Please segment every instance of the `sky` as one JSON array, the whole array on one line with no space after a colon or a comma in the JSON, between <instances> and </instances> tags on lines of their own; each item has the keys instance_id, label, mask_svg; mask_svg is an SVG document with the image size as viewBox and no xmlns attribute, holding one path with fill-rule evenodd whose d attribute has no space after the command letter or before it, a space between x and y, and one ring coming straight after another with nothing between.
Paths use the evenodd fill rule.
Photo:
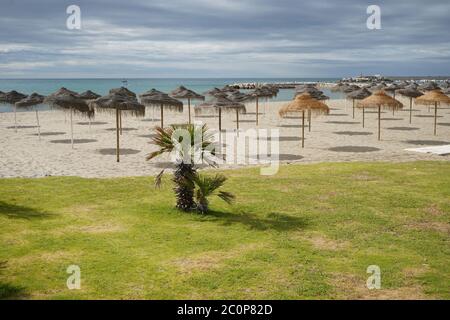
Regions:
<instances>
[{"instance_id":1,"label":"sky","mask_svg":"<svg viewBox=\"0 0 450 320\"><path fill-rule=\"evenodd\" d=\"M267 77L344 77L362 74L379 74L389 76L450 76L450 0L392 0L388 1L342 0L315 0L311 1L291 0L92 0L88 1L74 0L1 0L0 21L0 78L130 78ZM370 15L366 12L368 5L378 5L381 10L381 29L369 30L365 22ZM65 12L69 5L78 5L81 11L81 29L68 30L66 22L70 15Z\"/></svg>"}]
</instances>

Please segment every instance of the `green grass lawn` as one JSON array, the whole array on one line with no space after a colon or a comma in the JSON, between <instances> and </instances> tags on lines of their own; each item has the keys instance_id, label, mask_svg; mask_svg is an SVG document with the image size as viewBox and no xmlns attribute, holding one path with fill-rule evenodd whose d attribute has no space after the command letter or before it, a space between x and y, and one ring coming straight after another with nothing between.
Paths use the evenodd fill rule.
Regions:
<instances>
[{"instance_id":1,"label":"green grass lawn","mask_svg":"<svg viewBox=\"0 0 450 320\"><path fill-rule=\"evenodd\" d=\"M186 214L176 211L168 175L160 191L153 188L153 178L88 179L64 177L53 177L38 179L0 179L0 274L0 298L60 299L232 299L245 299L424 298L450 298L450 162L414 162L398 164L378 163L350 163L283 166L276 176L260 176L257 168L223 172L229 177L224 189L236 193L236 203L230 206L216 199L211 202L211 215ZM81 290L70 290L66 287L67 267L73 264L81 267ZM378 265L381 269L381 290L368 290L366 286L368 265Z\"/></svg>"}]
</instances>

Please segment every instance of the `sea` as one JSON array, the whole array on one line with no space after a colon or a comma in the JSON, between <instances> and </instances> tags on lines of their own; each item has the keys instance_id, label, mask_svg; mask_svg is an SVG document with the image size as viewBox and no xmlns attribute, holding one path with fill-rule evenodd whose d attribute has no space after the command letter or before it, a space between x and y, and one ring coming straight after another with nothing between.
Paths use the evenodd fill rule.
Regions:
<instances>
[{"instance_id":1,"label":"sea","mask_svg":"<svg viewBox=\"0 0 450 320\"><path fill-rule=\"evenodd\" d=\"M48 95L63 87L80 93L87 90L93 91L101 95L107 94L110 89L125 86L130 90L138 94L142 93L153 88L168 93L177 87L182 85L198 93L202 93L215 87L220 88L228 84L241 83L258 83L309 82L335 82L339 80L338 78L194 78L169 78L109 79L100 79L0 79L0 91L6 92L13 90L26 94L30 94L34 92L44 95ZM282 89L277 96L272 100L277 101L287 101L292 99L294 95L294 89ZM332 99L338 99L343 98L342 94L333 92L327 89L323 89L324 93ZM10 105L0 104L0 112L11 112L15 109ZM35 108L39 110L47 110L50 108L46 105L42 105ZM20 112L28 112L26 108Z\"/></svg>"}]
</instances>

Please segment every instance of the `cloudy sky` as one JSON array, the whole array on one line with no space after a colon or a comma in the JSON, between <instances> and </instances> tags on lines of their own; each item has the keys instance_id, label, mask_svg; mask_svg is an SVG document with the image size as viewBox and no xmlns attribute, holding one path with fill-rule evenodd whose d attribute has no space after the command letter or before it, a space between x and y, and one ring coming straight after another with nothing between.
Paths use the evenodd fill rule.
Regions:
<instances>
[{"instance_id":1,"label":"cloudy sky","mask_svg":"<svg viewBox=\"0 0 450 320\"><path fill-rule=\"evenodd\" d=\"M450 0L403 0L377 1L355 0L170 0L69 0L2 0L0 15L0 78L166 77L340 77L360 74L407 75L450 75ZM370 30L366 27L367 5L378 4L381 9L381 30ZM65 11L69 5L78 5L81 9L81 30L70 30L65 26L68 15Z\"/></svg>"}]
</instances>

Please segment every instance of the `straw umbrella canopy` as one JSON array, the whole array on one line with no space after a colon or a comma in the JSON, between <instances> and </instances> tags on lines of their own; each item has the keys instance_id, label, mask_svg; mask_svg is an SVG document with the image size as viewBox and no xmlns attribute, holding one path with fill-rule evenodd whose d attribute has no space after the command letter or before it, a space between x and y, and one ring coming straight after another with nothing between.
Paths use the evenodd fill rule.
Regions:
<instances>
[{"instance_id":1,"label":"straw umbrella canopy","mask_svg":"<svg viewBox=\"0 0 450 320\"><path fill-rule=\"evenodd\" d=\"M27 95L25 94L20 93L14 90L4 93L2 92L0 95L0 103L2 103L14 105L14 120L15 132L17 132L17 109L15 103L27 97Z\"/></svg>"},{"instance_id":2,"label":"straw umbrella canopy","mask_svg":"<svg viewBox=\"0 0 450 320\"><path fill-rule=\"evenodd\" d=\"M380 90L375 92L370 96L358 102L357 107L362 108L378 108L378 140L381 140L381 108L398 109L404 108L402 103L386 94L384 91Z\"/></svg>"},{"instance_id":3,"label":"straw umbrella canopy","mask_svg":"<svg viewBox=\"0 0 450 320\"><path fill-rule=\"evenodd\" d=\"M89 104L90 107L95 109L100 112L104 112L115 113L116 117L116 161L120 163L120 140L119 136L120 118L122 113L133 116L137 117L141 117L145 116L145 106L139 103L135 97L134 99L131 95L123 94L116 90L109 94L105 96L90 101Z\"/></svg>"},{"instance_id":4,"label":"straw umbrella canopy","mask_svg":"<svg viewBox=\"0 0 450 320\"><path fill-rule=\"evenodd\" d=\"M48 96L44 99L44 103L48 103L51 107L61 109L61 110L70 112L71 139L71 144L73 149L73 112L78 113L89 118L94 117L94 110L90 108L85 100L81 99L77 93L69 90L65 88L62 88L54 93Z\"/></svg>"},{"instance_id":5,"label":"straw umbrella canopy","mask_svg":"<svg viewBox=\"0 0 450 320\"><path fill-rule=\"evenodd\" d=\"M93 100L98 98L102 96L90 90L88 90L84 92L80 94L79 93L80 98L84 99L85 100Z\"/></svg>"},{"instance_id":6,"label":"straw umbrella canopy","mask_svg":"<svg viewBox=\"0 0 450 320\"><path fill-rule=\"evenodd\" d=\"M409 87L402 89L398 90L398 93L403 96L408 97L409 97L410 101L410 113L409 122L411 125L412 121L412 102L413 98L416 98L421 96L424 94L419 91L418 90L411 87Z\"/></svg>"},{"instance_id":7,"label":"straw umbrella canopy","mask_svg":"<svg viewBox=\"0 0 450 320\"><path fill-rule=\"evenodd\" d=\"M122 87L118 88L110 89L109 94L113 94L124 95L129 97L133 99L137 99L137 95L136 94L125 87Z\"/></svg>"},{"instance_id":8,"label":"straw umbrella canopy","mask_svg":"<svg viewBox=\"0 0 450 320\"><path fill-rule=\"evenodd\" d=\"M434 91L429 91L427 92L423 95L417 98L415 102L420 105L434 105L435 109L434 118L434 135L438 134L437 133L437 106L443 104L450 104L450 97L449 97L442 93L442 91L438 90L432 90Z\"/></svg>"},{"instance_id":9,"label":"straw umbrella canopy","mask_svg":"<svg viewBox=\"0 0 450 320\"><path fill-rule=\"evenodd\" d=\"M29 108L43 103L45 98L44 96L36 93L32 93L32 94L25 98L15 103L15 107L24 108ZM39 140L40 138L40 127L38 111L37 108L35 111L37 124L38 134Z\"/></svg>"},{"instance_id":10,"label":"straw umbrella canopy","mask_svg":"<svg viewBox=\"0 0 450 320\"><path fill-rule=\"evenodd\" d=\"M361 89L351 92L348 94L347 95L347 99L352 99L353 107L353 118L355 118L355 100L362 100L370 96L371 94L371 92L365 88L361 88ZM363 115L362 119L363 119L362 123L363 129L365 126L365 109L363 106Z\"/></svg>"},{"instance_id":11,"label":"straw umbrella canopy","mask_svg":"<svg viewBox=\"0 0 450 320\"><path fill-rule=\"evenodd\" d=\"M368 90L372 92L373 93L378 91L383 90L387 87L386 86L384 83L378 83L380 84L376 84L368 88Z\"/></svg>"},{"instance_id":12,"label":"straw umbrella canopy","mask_svg":"<svg viewBox=\"0 0 450 320\"><path fill-rule=\"evenodd\" d=\"M396 91L402 88L398 86L398 85L394 83L394 84L391 85L385 88L384 87L384 91L391 92L393 93L393 97L395 100Z\"/></svg>"},{"instance_id":13,"label":"straw umbrella canopy","mask_svg":"<svg viewBox=\"0 0 450 320\"><path fill-rule=\"evenodd\" d=\"M294 99L298 96L302 95L302 94L306 93L310 94L311 97L317 100L321 100L321 101L330 99L329 98L329 97L325 95L324 94L321 90L317 89L314 85L308 85L304 86L296 87L296 91ZM312 110L308 110L308 131L311 131L312 126L311 111Z\"/></svg>"},{"instance_id":14,"label":"straw umbrella canopy","mask_svg":"<svg viewBox=\"0 0 450 320\"><path fill-rule=\"evenodd\" d=\"M447 95L449 95L450 93L450 87L448 87L444 89L443 88L442 92Z\"/></svg>"},{"instance_id":15,"label":"straw umbrella canopy","mask_svg":"<svg viewBox=\"0 0 450 320\"><path fill-rule=\"evenodd\" d=\"M272 97L274 94L271 92L263 88L259 87L257 88L248 94L249 100L255 100L256 102L256 124L258 127L259 123L259 98L265 97L268 98Z\"/></svg>"},{"instance_id":16,"label":"straw umbrella canopy","mask_svg":"<svg viewBox=\"0 0 450 320\"><path fill-rule=\"evenodd\" d=\"M245 105L241 103L222 96L214 96L209 100L196 106L195 109L195 114L200 115L212 109L215 111L218 110L219 116L219 134L222 130L222 111L230 112L235 111L236 113L236 120L237 130L239 130L239 113L245 114L246 110Z\"/></svg>"},{"instance_id":17,"label":"straw umbrella canopy","mask_svg":"<svg viewBox=\"0 0 450 320\"><path fill-rule=\"evenodd\" d=\"M11 104L14 104L19 101L27 97L27 95L16 91L14 90L7 92L2 94L0 97L0 102Z\"/></svg>"},{"instance_id":18,"label":"straw umbrella canopy","mask_svg":"<svg viewBox=\"0 0 450 320\"><path fill-rule=\"evenodd\" d=\"M215 87L215 88L209 90L203 93L203 95L210 96L214 96L218 94L223 94L222 90L218 88Z\"/></svg>"},{"instance_id":19,"label":"straw umbrella canopy","mask_svg":"<svg viewBox=\"0 0 450 320\"><path fill-rule=\"evenodd\" d=\"M162 92L155 89L151 89L151 90L144 93L140 95L141 101L144 105L152 107L160 107L161 117L161 128L165 127L164 126L164 109L168 109L173 111L182 112L183 110L183 103L176 99L171 97L167 94Z\"/></svg>"},{"instance_id":20,"label":"straw umbrella canopy","mask_svg":"<svg viewBox=\"0 0 450 320\"><path fill-rule=\"evenodd\" d=\"M279 111L279 116L283 118L287 117L291 113L302 113L302 148L304 148L304 137L305 115L305 111L308 111L314 114L329 114L329 107L324 103L320 101L315 99L308 93L303 93L295 98L294 100L287 104L282 107Z\"/></svg>"},{"instance_id":21,"label":"straw umbrella canopy","mask_svg":"<svg viewBox=\"0 0 450 320\"><path fill-rule=\"evenodd\" d=\"M440 89L438 85L434 82L433 81L429 81L424 83L420 85L419 85L418 89L421 91L430 91Z\"/></svg>"},{"instance_id":22,"label":"straw umbrella canopy","mask_svg":"<svg viewBox=\"0 0 450 320\"><path fill-rule=\"evenodd\" d=\"M170 94L173 98L180 99L186 99L188 102L188 114L189 124L191 124L191 100L199 100L204 101L205 97L191 90L184 87L185 86L181 86L171 92Z\"/></svg>"}]
</instances>

